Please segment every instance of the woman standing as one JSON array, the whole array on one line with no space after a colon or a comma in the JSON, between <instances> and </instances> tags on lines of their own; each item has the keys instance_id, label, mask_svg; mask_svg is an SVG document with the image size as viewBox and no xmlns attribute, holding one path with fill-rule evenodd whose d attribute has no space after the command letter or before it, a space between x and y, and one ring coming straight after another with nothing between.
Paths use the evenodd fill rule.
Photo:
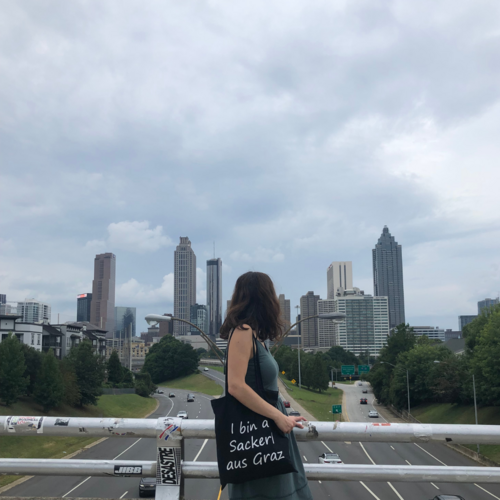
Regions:
<instances>
[{"instance_id":1,"label":"woman standing","mask_svg":"<svg viewBox=\"0 0 500 500\"><path fill-rule=\"evenodd\" d=\"M237 484L229 484L229 500L313 500L307 481L297 444L292 431L294 427L304 428L301 423L305 418L288 416L282 402L278 398L278 406L274 407L258 395L256 391L257 385L253 360L254 337L257 337L257 352L263 384L266 390L278 391L278 365L265 345L264 341L278 339L282 332L279 302L272 282L267 274L256 272L248 272L238 278L227 315L221 330L221 337L230 340L228 347L228 384L227 391L241 403L256 413L273 420L276 424L288 437L292 462L298 472L258 479Z\"/></svg>"}]
</instances>

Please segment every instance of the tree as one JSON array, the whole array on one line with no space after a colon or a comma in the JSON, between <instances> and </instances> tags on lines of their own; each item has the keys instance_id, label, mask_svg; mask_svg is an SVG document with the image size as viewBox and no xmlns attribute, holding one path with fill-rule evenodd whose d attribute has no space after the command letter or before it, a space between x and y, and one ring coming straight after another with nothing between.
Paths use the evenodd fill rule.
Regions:
<instances>
[{"instance_id":1,"label":"tree","mask_svg":"<svg viewBox=\"0 0 500 500\"><path fill-rule=\"evenodd\" d=\"M134 377L133 373L127 368L123 367L123 374L124 374L122 382L122 387L134 387Z\"/></svg>"},{"instance_id":2,"label":"tree","mask_svg":"<svg viewBox=\"0 0 500 500\"><path fill-rule=\"evenodd\" d=\"M107 363L108 382L115 386L119 384L123 381L124 377L122 366L119 359L118 353L114 349Z\"/></svg>"},{"instance_id":3,"label":"tree","mask_svg":"<svg viewBox=\"0 0 500 500\"><path fill-rule=\"evenodd\" d=\"M327 390L329 385L329 380L327 363L325 360L326 356L319 352L312 356L307 360L308 364L309 386L310 387L319 391L320 392L323 390Z\"/></svg>"},{"instance_id":4,"label":"tree","mask_svg":"<svg viewBox=\"0 0 500 500\"><path fill-rule=\"evenodd\" d=\"M80 395L78 403L78 406L91 405L97 405L98 399L102 392L101 388L104 378L104 364L101 359L93 353L92 346L89 340L85 340L71 350L68 356L68 361L73 367Z\"/></svg>"},{"instance_id":5,"label":"tree","mask_svg":"<svg viewBox=\"0 0 500 500\"><path fill-rule=\"evenodd\" d=\"M43 355L42 364L35 383L34 392L34 400L43 407L44 412L47 412L61 404L64 397L64 384L58 363L51 348L47 354Z\"/></svg>"},{"instance_id":6,"label":"tree","mask_svg":"<svg viewBox=\"0 0 500 500\"><path fill-rule=\"evenodd\" d=\"M26 394L29 396L33 395L35 384L39 370L41 369L43 356L41 352L26 344L21 344L21 349L23 353L26 367L25 371L23 375L28 379L28 384L26 390Z\"/></svg>"},{"instance_id":7,"label":"tree","mask_svg":"<svg viewBox=\"0 0 500 500\"><path fill-rule=\"evenodd\" d=\"M61 361L59 365L63 380L64 386L64 391L63 402L71 406L77 406L81 398L80 391L78 386L77 379L74 366L72 365L70 360L66 357Z\"/></svg>"},{"instance_id":8,"label":"tree","mask_svg":"<svg viewBox=\"0 0 500 500\"><path fill-rule=\"evenodd\" d=\"M198 362L198 355L191 345L182 342L167 334L157 343L152 346L146 356L144 365L141 371L143 373L149 373L153 382L158 383L191 374L197 370Z\"/></svg>"},{"instance_id":9,"label":"tree","mask_svg":"<svg viewBox=\"0 0 500 500\"><path fill-rule=\"evenodd\" d=\"M25 361L20 342L11 332L0 344L0 400L9 406L17 401L19 397L25 393L28 383L28 378L24 375L26 368Z\"/></svg>"}]
</instances>

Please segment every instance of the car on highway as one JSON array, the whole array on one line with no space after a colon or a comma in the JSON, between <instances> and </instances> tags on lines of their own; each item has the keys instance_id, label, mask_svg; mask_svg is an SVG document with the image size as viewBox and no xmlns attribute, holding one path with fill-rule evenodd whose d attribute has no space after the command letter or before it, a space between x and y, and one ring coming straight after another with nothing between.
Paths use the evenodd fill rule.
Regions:
<instances>
[{"instance_id":1,"label":"car on highway","mask_svg":"<svg viewBox=\"0 0 500 500\"><path fill-rule=\"evenodd\" d=\"M343 463L338 454L334 453L324 453L318 457L318 461L319 463L328 464L341 464Z\"/></svg>"},{"instance_id":2,"label":"car on highway","mask_svg":"<svg viewBox=\"0 0 500 500\"><path fill-rule=\"evenodd\" d=\"M286 408L290 408L290 403L289 401L283 400L284 407Z\"/></svg>"},{"instance_id":3,"label":"car on highway","mask_svg":"<svg viewBox=\"0 0 500 500\"><path fill-rule=\"evenodd\" d=\"M368 390L367 389L363 389L362 392L363 393L368 393Z\"/></svg>"},{"instance_id":4,"label":"car on highway","mask_svg":"<svg viewBox=\"0 0 500 500\"><path fill-rule=\"evenodd\" d=\"M360 404L368 404L367 399L368 398L360 398Z\"/></svg>"},{"instance_id":5,"label":"car on highway","mask_svg":"<svg viewBox=\"0 0 500 500\"><path fill-rule=\"evenodd\" d=\"M210 370L206 367L204 367L203 371L207 372L208 371Z\"/></svg>"},{"instance_id":6,"label":"car on highway","mask_svg":"<svg viewBox=\"0 0 500 500\"><path fill-rule=\"evenodd\" d=\"M171 392L168 394L168 397L173 398L171 397L175 397L175 393Z\"/></svg>"},{"instance_id":7,"label":"car on highway","mask_svg":"<svg viewBox=\"0 0 500 500\"><path fill-rule=\"evenodd\" d=\"M371 418L378 418L379 416L378 412L374 410L370 410L372 411L369 411L368 416Z\"/></svg>"},{"instance_id":8,"label":"car on highway","mask_svg":"<svg viewBox=\"0 0 500 500\"><path fill-rule=\"evenodd\" d=\"M192 394L188 394L187 397L187 402L194 402L195 400L195 396Z\"/></svg>"},{"instance_id":9,"label":"car on highway","mask_svg":"<svg viewBox=\"0 0 500 500\"><path fill-rule=\"evenodd\" d=\"M146 478L141 478L141 480L139 486L139 497L150 496L155 496L156 484L156 478L150 477L144 477Z\"/></svg>"},{"instance_id":10,"label":"car on highway","mask_svg":"<svg viewBox=\"0 0 500 500\"><path fill-rule=\"evenodd\" d=\"M289 414L287 415L292 416L301 416L299 412L295 410L293 410L287 413Z\"/></svg>"},{"instance_id":11,"label":"car on highway","mask_svg":"<svg viewBox=\"0 0 500 500\"><path fill-rule=\"evenodd\" d=\"M158 394L162 394L165 392L159 389L156 391Z\"/></svg>"},{"instance_id":12,"label":"car on highway","mask_svg":"<svg viewBox=\"0 0 500 500\"><path fill-rule=\"evenodd\" d=\"M187 411L179 411L177 414L177 418L187 419L189 418L188 415Z\"/></svg>"},{"instance_id":13,"label":"car on highway","mask_svg":"<svg viewBox=\"0 0 500 500\"><path fill-rule=\"evenodd\" d=\"M457 495L452 495L442 494L444 495L439 495L434 497L432 500L465 500L464 497Z\"/></svg>"}]
</instances>

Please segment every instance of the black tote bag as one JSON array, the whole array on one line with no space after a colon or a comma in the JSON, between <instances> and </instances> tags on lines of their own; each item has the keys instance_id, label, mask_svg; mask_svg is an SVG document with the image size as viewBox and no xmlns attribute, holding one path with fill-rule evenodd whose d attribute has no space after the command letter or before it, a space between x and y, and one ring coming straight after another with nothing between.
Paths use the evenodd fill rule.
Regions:
<instances>
[{"instance_id":1,"label":"black tote bag","mask_svg":"<svg viewBox=\"0 0 500 500\"><path fill-rule=\"evenodd\" d=\"M297 471L290 458L289 439L276 425L274 421L251 410L236 399L227 391L228 383L227 354L226 356L225 383L225 396L211 401L212 406L215 416L215 426L218 467L222 489L229 483L240 483L248 481ZM264 390L258 356L257 341L254 336L253 353L254 370L257 386L257 393L266 401L276 407L278 399L278 391ZM226 353L229 351L229 341Z\"/></svg>"}]
</instances>

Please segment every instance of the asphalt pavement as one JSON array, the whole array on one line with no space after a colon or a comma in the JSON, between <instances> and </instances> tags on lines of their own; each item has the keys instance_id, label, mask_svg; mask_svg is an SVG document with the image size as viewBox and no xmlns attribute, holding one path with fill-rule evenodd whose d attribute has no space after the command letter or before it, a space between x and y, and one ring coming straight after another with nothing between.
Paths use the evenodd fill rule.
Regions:
<instances>
[{"instance_id":1,"label":"asphalt pavement","mask_svg":"<svg viewBox=\"0 0 500 500\"><path fill-rule=\"evenodd\" d=\"M434 444L319 442L300 442L299 447L304 463L317 463L320 454L330 451L337 452L345 464L380 464L452 466L478 466L476 462L443 445ZM338 500L429 500L439 494L460 494L467 500L500 500L500 485L484 484L458 484L430 483L344 482L312 481L310 487L314 498L318 500L330 498ZM139 481L135 478L47 477L33 478L3 493L3 496L25 496L48 497L52 496L79 497L137 498ZM155 460L156 451L154 439L111 438L78 455L78 459L98 459ZM187 391L171 390L176 394L176 398L168 398L169 389L165 388L165 394L156 396L160 402L159 409L148 418L157 418L161 416L175 416L179 410L186 410L190 418L213 419L210 401L212 397L196 393L195 402L187 403ZM373 396L370 386L364 381L363 386L338 384L346 393L346 409L350 421L373 422L368 416L368 411L373 409ZM185 497L189 500L217 500L219 492L219 480L186 480ZM185 459L191 461L216 461L215 440L185 440ZM224 374L210 369L202 373L223 386ZM359 405L360 397L367 397L369 405ZM220 500L227 500L227 489L221 495ZM362 389L367 389L369 394L362 394ZM385 421L382 415L377 421Z\"/></svg>"}]
</instances>

